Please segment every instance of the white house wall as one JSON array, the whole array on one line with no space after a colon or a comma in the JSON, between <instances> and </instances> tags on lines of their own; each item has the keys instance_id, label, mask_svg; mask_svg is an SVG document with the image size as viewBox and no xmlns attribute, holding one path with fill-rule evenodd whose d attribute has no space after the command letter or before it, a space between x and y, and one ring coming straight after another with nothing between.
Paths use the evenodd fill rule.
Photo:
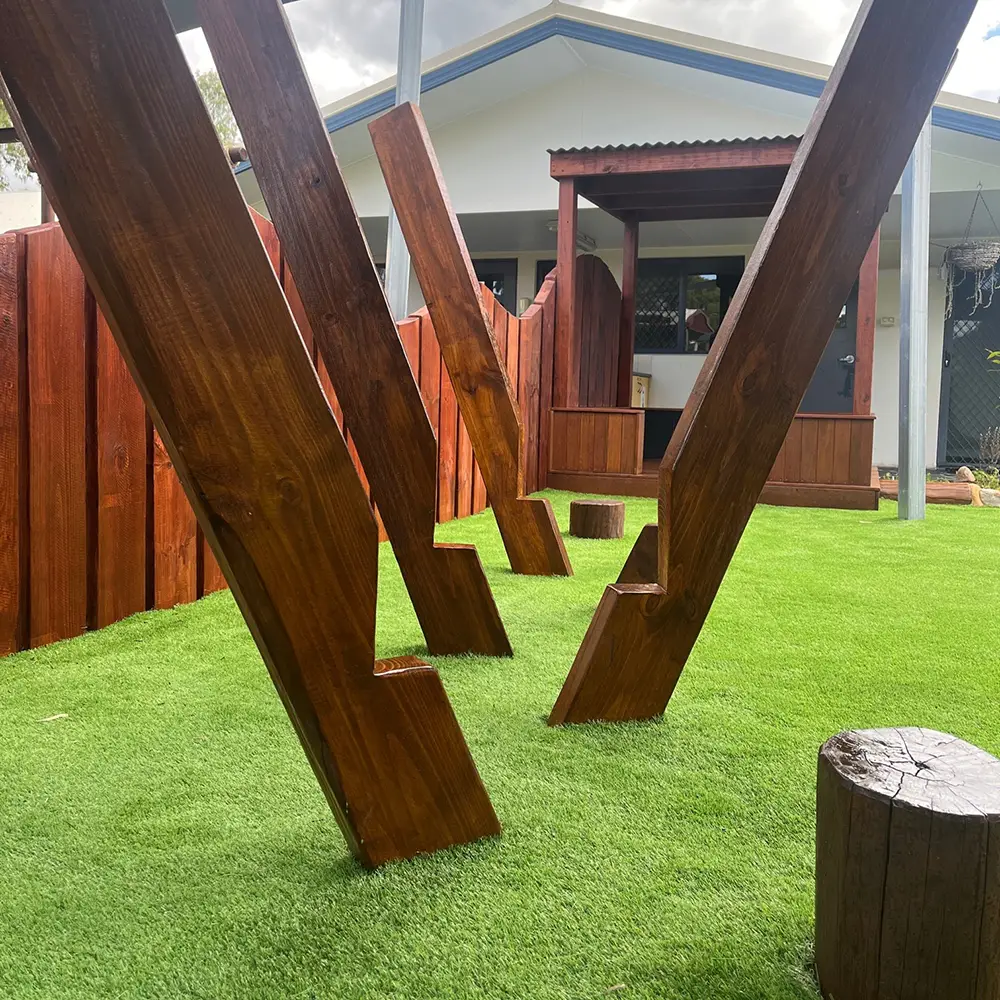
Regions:
<instances>
[{"instance_id":1,"label":"white house wall","mask_svg":"<svg viewBox=\"0 0 1000 1000\"><path fill-rule=\"evenodd\" d=\"M0 191L0 233L34 226L40 224L41 212L40 192L36 190Z\"/></svg>"},{"instance_id":2,"label":"white house wall","mask_svg":"<svg viewBox=\"0 0 1000 1000\"><path fill-rule=\"evenodd\" d=\"M517 258L519 306L534 297L536 262L555 258L555 239L544 226L557 212L557 184L549 177L549 148L802 134L813 100L785 94L769 110L765 99L777 93L720 77L703 93L694 85L705 75L668 66L653 74L641 59L632 73L616 67L614 54L568 74L561 49L549 83L489 103L489 94L476 112L431 127L431 134L453 205L466 226L475 227L474 258ZM982 183L991 199L1000 188L1000 143L934 128L932 237L938 244L963 234L977 185ZM382 260L388 197L363 121L332 136L359 216L365 221L376 257ZM761 223L756 220L722 220L651 232L641 256L749 256L753 245L721 245L755 238ZM874 461L891 467L897 463L898 326L876 327L872 410L876 413ZM638 355L634 367L652 374L650 406L672 408L684 406L703 359L676 355ZM928 467L936 461L943 331L944 287L935 271L931 276L927 449ZM883 224L885 270L880 275L878 316L899 319L898 208L896 197ZM581 228L597 238L602 255L620 283L621 257L616 235L584 200ZM499 226L495 233L511 233L509 245L491 245L495 225L505 212L517 217L520 226ZM250 201L262 208L252 175L240 179ZM411 309L423 304L416 280L411 280ZM457 88L478 87L475 75L448 85Z\"/></svg>"},{"instance_id":3,"label":"white house wall","mask_svg":"<svg viewBox=\"0 0 1000 1000\"><path fill-rule=\"evenodd\" d=\"M803 120L727 104L691 92L654 88L623 77L590 71L560 80L545 91L525 93L431 132L453 206L460 213L553 210L557 208L557 184L550 178L548 148L622 143L737 138L801 133ZM388 197L374 156L345 166L345 174L359 215L366 218L387 215Z\"/></svg>"},{"instance_id":4,"label":"white house wall","mask_svg":"<svg viewBox=\"0 0 1000 1000\"><path fill-rule=\"evenodd\" d=\"M899 308L900 271L896 269L880 270L873 371L872 410L876 416L873 461L880 466L893 467L898 463ZM679 409L685 406L705 357L676 354L636 354L633 370L651 375L649 407ZM945 285L936 269L929 276L928 401L927 405L926 466L932 469L936 464L944 331ZM518 301L534 298L536 262L553 258L551 253L510 253L499 250L482 257L516 258L518 262ZM665 257L750 256L753 246L713 246L709 247L645 247L640 257ZM622 265L621 250L601 250L597 254L606 262L620 285ZM411 284L412 302L422 304L419 287L414 280ZM885 317L893 320L893 326L880 325Z\"/></svg>"}]
</instances>

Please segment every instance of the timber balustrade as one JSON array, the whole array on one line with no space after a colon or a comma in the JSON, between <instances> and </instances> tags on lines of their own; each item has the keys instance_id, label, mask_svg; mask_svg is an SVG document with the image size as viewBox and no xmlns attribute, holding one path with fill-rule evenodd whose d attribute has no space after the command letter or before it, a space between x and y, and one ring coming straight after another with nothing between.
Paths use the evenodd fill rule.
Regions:
<instances>
[{"instance_id":1,"label":"timber balustrade","mask_svg":"<svg viewBox=\"0 0 1000 1000\"><path fill-rule=\"evenodd\" d=\"M226 587L224 577L198 526L175 471L58 223L0 235L0 655L70 638L142 611L187 603ZM438 442L436 515L439 524L483 511L489 499L428 314L423 310L399 323L399 334ZM533 306L520 318L512 317L485 287L483 296L518 403L525 432L525 487L528 494L541 488L545 470L539 461L551 396L551 337L554 326L554 282L548 281ZM254 213L255 221L339 425L344 428L344 417L270 221ZM351 456L370 497L371 493L349 427L345 429ZM548 335L549 395L542 388L545 331Z\"/></svg>"}]
</instances>

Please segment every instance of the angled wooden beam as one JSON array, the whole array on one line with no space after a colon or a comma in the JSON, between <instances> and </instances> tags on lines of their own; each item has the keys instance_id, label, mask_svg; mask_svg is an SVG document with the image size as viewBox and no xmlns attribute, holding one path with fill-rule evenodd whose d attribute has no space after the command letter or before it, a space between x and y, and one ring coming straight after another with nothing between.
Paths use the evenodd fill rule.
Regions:
<instances>
[{"instance_id":1,"label":"angled wooden beam","mask_svg":"<svg viewBox=\"0 0 1000 1000\"><path fill-rule=\"evenodd\" d=\"M412 256L412 260L482 473L514 573L538 575L569 575L572 571L551 507L546 499L524 497L523 429L506 367L500 359L491 322L485 311L479 285L455 214L449 201L434 152L419 108L406 103L371 123L369 127L390 195Z\"/></svg>"},{"instance_id":2,"label":"angled wooden beam","mask_svg":"<svg viewBox=\"0 0 1000 1000\"><path fill-rule=\"evenodd\" d=\"M126 0L11 0L3 5L0 64L32 153L103 313L151 413L206 537L210 540L328 801L354 854L369 866L497 833L499 826L436 671L412 657L376 663L374 649L377 572L376 523L334 418L161 3Z\"/></svg>"},{"instance_id":3,"label":"angled wooden beam","mask_svg":"<svg viewBox=\"0 0 1000 1000\"><path fill-rule=\"evenodd\" d=\"M279 0L198 0L198 8L207 40L251 156L259 183L320 353L323 357L431 653L511 655L511 648L475 547L434 545L438 454L435 437L358 219Z\"/></svg>"},{"instance_id":4,"label":"angled wooden beam","mask_svg":"<svg viewBox=\"0 0 1000 1000\"><path fill-rule=\"evenodd\" d=\"M198 27L201 23L197 6L196 0L164 0L176 32L180 33ZM285 3L294 2L294 0L281 0Z\"/></svg>"},{"instance_id":5,"label":"angled wooden beam","mask_svg":"<svg viewBox=\"0 0 1000 1000\"><path fill-rule=\"evenodd\" d=\"M975 0L909 0L902 18L900 0L865 0L800 147L779 199L765 227L661 464L658 532L644 531L624 573L626 581L607 588L551 715L550 723L645 719L662 714L695 643L744 530L852 286L975 5ZM655 579L641 582L650 569L650 537L658 543Z\"/></svg>"}]
</instances>

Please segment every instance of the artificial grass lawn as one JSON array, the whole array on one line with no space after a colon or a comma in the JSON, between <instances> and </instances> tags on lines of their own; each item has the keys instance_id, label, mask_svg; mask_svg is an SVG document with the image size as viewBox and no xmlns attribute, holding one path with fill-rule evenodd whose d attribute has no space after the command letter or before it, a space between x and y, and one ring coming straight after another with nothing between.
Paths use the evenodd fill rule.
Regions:
<instances>
[{"instance_id":1,"label":"artificial grass lawn","mask_svg":"<svg viewBox=\"0 0 1000 1000\"><path fill-rule=\"evenodd\" d=\"M566 541L577 574L572 580L517 578L508 571L491 513L443 526L439 539L477 543L516 651L515 660L436 659L506 833L500 838L365 874L350 858L239 614L227 593L179 610L143 615L81 639L0 661L0 998L479 998L814 998L810 977L815 759L821 741L843 728L913 724L941 728L1000 753L995 647L1000 521L994 511L931 507L926 523L900 524L890 502L878 514L759 508L665 717L654 724L547 729L544 723L605 583L614 578L641 524L654 519L654 502L629 499L625 542ZM381 547L380 656L417 652L422 641L388 546ZM550 494L561 526L568 524L568 494Z\"/></svg>"}]
</instances>

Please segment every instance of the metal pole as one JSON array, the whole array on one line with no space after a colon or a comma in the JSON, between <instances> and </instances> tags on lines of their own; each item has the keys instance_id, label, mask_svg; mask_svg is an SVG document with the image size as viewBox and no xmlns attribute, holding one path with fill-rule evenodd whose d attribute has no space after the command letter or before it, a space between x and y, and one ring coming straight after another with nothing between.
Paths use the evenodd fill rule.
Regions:
<instances>
[{"instance_id":1,"label":"metal pole","mask_svg":"<svg viewBox=\"0 0 1000 1000\"><path fill-rule=\"evenodd\" d=\"M921 132L903 175L902 192L899 428L899 518L905 520L921 520L925 518L926 498L926 442L930 210L931 188L931 123L929 117Z\"/></svg>"},{"instance_id":2,"label":"metal pole","mask_svg":"<svg viewBox=\"0 0 1000 1000\"><path fill-rule=\"evenodd\" d=\"M401 0L401 7L396 98L396 106L408 102L419 104L420 98L421 57L424 16L424 0ZM387 298L394 318L400 320L408 314L408 301L410 277L410 256L395 212L390 204L388 223L387 248L387 263L385 285Z\"/></svg>"}]
</instances>

